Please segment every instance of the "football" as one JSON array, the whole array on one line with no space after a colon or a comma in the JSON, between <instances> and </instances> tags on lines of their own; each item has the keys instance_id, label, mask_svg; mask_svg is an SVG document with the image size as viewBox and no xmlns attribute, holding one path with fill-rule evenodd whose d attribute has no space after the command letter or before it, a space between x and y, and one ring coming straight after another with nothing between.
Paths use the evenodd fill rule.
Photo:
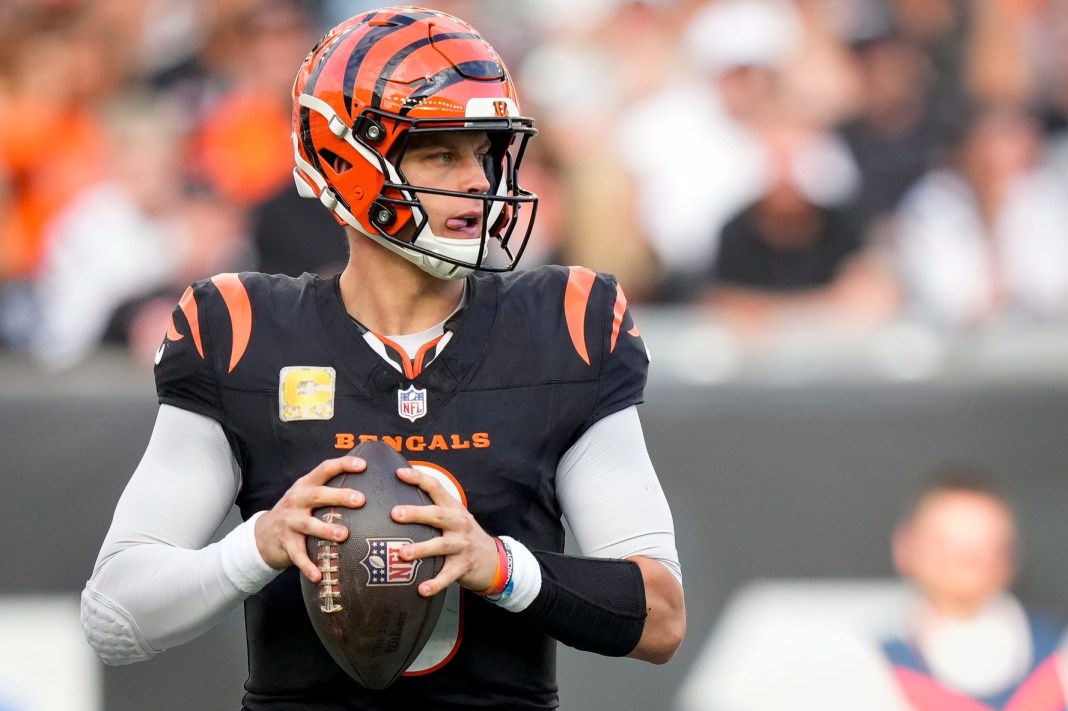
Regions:
<instances>
[{"instance_id":1,"label":"football","mask_svg":"<svg viewBox=\"0 0 1068 711\"><path fill-rule=\"evenodd\" d=\"M315 517L348 527L349 535L342 543L307 536L307 552L323 574L320 583L314 583L301 575L303 599L309 616L320 640L337 664L359 683L370 689L382 689L394 683L420 653L437 621L445 596L423 597L416 592L420 583L437 575L444 561L439 557L410 561L400 559L399 550L406 543L426 541L441 534L437 529L421 524L399 524L389 516L394 505L427 505L433 503L422 490L398 480L396 470L410 464L390 446L380 441L367 441L348 452L368 462L364 473L345 473L331 479L328 486L357 489L367 496L362 508L324 507L314 510Z\"/></svg>"}]
</instances>

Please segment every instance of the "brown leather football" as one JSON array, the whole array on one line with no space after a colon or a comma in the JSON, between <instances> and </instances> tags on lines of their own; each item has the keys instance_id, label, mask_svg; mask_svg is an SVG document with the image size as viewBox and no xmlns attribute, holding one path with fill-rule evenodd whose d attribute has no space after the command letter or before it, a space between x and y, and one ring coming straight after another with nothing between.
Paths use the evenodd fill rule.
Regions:
<instances>
[{"instance_id":1,"label":"brown leather football","mask_svg":"<svg viewBox=\"0 0 1068 711\"><path fill-rule=\"evenodd\" d=\"M417 594L418 584L439 574L444 559L437 557L411 561L400 560L399 551L404 543L425 541L440 535L438 530L426 525L396 523L389 514L395 505L425 505L433 503L423 491L396 478L396 470L410 465L400 454L384 442L368 440L348 453L362 458L368 463L365 472L340 474L327 485L363 491L367 503L361 508L325 507L314 510L315 517L348 527L349 535L342 543L307 537L308 554L323 574L318 585L301 576L303 597L310 619L321 641L336 663L363 686L377 690L391 685L416 658L432 632L441 610L444 594L427 598Z\"/></svg>"}]
</instances>

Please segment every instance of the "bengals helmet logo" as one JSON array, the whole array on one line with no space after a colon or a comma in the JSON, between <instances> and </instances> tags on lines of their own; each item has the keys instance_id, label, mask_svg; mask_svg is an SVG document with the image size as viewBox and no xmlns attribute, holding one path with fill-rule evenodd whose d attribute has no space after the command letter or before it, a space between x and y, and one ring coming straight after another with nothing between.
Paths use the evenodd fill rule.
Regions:
<instances>
[{"instance_id":1,"label":"bengals helmet logo","mask_svg":"<svg viewBox=\"0 0 1068 711\"><path fill-rule=\"evenodd\" d=\"M494 112L497 117L504 117L508 116L508 103L503 100L496 100L493 102Z\"/></svg>"}]
</instances>

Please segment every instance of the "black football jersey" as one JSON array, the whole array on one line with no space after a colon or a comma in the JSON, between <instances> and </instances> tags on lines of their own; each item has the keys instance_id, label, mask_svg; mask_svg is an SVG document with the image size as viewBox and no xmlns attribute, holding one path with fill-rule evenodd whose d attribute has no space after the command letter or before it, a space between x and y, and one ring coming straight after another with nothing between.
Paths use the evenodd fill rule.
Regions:
<instances>
[{"instance_id":1,"label":"black football jersey","mask_svg":"<svg viewBox=\"0 0 1068 711\"><path fill-rule=\"evenodd\" d=\"M647 373L647 352L615 279L583 268L543 267L523 273L469 275L465 307L447 322L448 340L397 365L376 352L341 302L338 278L268 276L260 273L225 274L193 284L176 307L155 371L160 402L206 415L221 423L243 474L237 503L244 518L273 506L293 483L325 459L342 455L365 438L385 440L415 465L443 473L459 490L473 516L490 535L510 535L534 550L563 551L564 536L554 476L561 455L597 420L641 401ZM454 586L429 651L438 650L385 691L364 690L335 664L318 640L304 608L297 568L291 567L245 603L250 670L244 708L331 711L345 709L556 709L555 641L517 616Z\"/></svg>"}]
</instances>

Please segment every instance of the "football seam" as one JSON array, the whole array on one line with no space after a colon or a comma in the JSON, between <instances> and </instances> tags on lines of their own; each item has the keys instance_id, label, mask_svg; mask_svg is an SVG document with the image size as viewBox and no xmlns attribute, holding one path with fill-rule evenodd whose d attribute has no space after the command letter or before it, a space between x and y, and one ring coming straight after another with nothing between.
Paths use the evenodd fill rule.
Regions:
<instances>
[{"instance_id":1,"label":"football seam","mask_svg":"<svg viewBox=\"0 0 1068 711\"><path fill-rule=\"evenodd\" d=\"M320 564L318 568L322 576L319 585L319 595L320 601L325 600L325 604L320 604L320 609L323 613L332 614L342 611L344 607L336 602L341 595L340 588L340 579L334 576L339 574L339 567L336 562L339 556L334 542L323 539L317 539L318 548L317 555ZM322 520L327 523L333 523L344 517L335 510L331 511L322 515Z\"/></svg>"}]
</instances>

